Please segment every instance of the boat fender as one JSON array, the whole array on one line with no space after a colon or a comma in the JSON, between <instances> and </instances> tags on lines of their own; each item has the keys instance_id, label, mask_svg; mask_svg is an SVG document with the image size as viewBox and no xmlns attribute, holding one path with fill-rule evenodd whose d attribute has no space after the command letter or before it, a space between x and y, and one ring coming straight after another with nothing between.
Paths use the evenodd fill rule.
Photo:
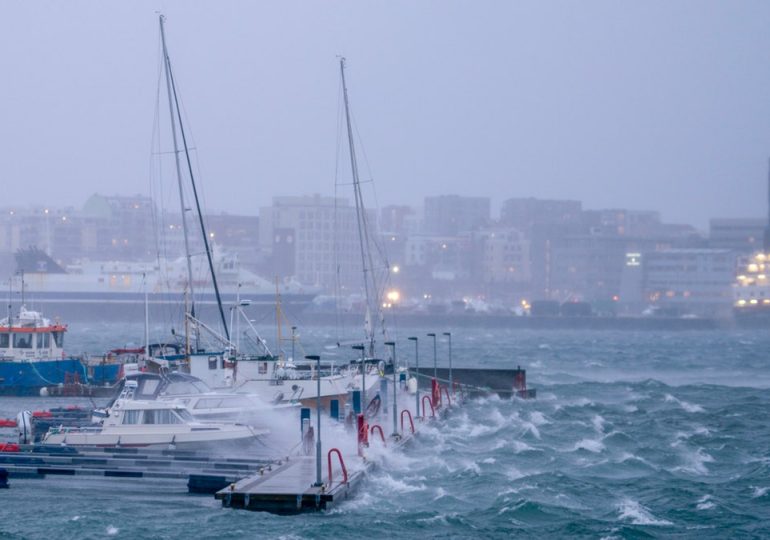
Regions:
<instances>
[{"instance_id":1,"label":"boat fender","mask_svg":"<svg viewBox=\"0 0 770 540\"><path fill-rule=\"evenodd\" d=\"M20 444L28 444L32 443L34 439L32 419L32 413L29 411L22 411L17 415L16 420L19 434L18 438Z\"/></svg>"}]
</instances>

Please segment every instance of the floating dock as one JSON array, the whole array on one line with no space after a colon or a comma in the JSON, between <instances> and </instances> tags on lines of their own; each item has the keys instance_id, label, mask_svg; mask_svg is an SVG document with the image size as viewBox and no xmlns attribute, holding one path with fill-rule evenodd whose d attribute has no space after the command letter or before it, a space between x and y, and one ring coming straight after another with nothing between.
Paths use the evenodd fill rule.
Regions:
<instances>
[{"instance_id":1,"label":"floating dock","mask_svg":"<svg viewBox=\"0 0 770 540\"><path fill-rule=\"evenodd\" d=\"M400 430L393 417L392 435L386 437L382 425L368 424L362 413L346 416L356 424L348 424L348 451L344 453L325 444L323 455L309 425L309 409L303 409L300 420L303 428L302 455L287 453L280 458L262 453L251 453L247 450L234 458L173 449L111 448L0 444L0 477L7 473L8 478L45 478L49 476L90 476L112 478L156 479L185 481L188 493L212 494L227 508L285 514L327 510L352 497L366 475L377 463L365 458L370 437L372 446L383 445L390 450L399 449L412 440L421 425L446 413L466 396L482 389L478 385L492 381L478 376L471 383L469 370L458 369L453 372L453 388L441 384L442 377L430 378L430 389L420 388L418 397L407 392L405 379L395 398L382 378L379 399L383 401L383 411L368 420L390 426L391 414L400 411ZM509 370L497 389L488 384L486 390L508 390L507 395L529 398L524 369ZM427 381L431 370L420 369L419 382ZM419 404L422 418L413 417L412 411ZM322 443L334 438L326 431L321 436ZM332 407L329 412L339 419L339 408ZM10 428L16 421L6 420L2 427ZM41 419L51 419L54 413L41 414ZM394 412L392 399L387 406L387 396L396 401L397 407ZM363 401L358 395L359 408Z\"/></svg>"},{"instance_id":2,"label":"floating dock","mask_svg":"<svg viewBox=\"0 0 770 540\"><path fill-rule=\"evenodd\" d=\"M16 452L0 452L0 468L7 471L9 478L28 478L43 479L49 476L96 476L118 478L137 478L187 481L188 492L211 494L247 475L252 475L281 461L261 459L229 458L217 458L192 452L169 450L141 450L133 448L82 448L21 445Z\"/></svg>"}]
</instances>

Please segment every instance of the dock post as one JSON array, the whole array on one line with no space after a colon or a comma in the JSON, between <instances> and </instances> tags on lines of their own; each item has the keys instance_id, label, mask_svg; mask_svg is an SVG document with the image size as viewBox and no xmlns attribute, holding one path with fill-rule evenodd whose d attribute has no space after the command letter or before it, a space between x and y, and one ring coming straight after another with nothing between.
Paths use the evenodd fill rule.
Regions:
<instances>
[{"instance_id":1,"label":"dock post","mask_svg":"<svg viewBox=\"0 0 770 540\"><path fill-rule=\"evenodd\" d=\"M385 378L380 378L380 389L379 393L381 397L381 406L380 410L382 415L387 414L387 410L389 405L388 392L388 380Z\"/></svg>"},{"instance_id":2,"label":"dock post","mask_svg":"<svg viewBox=\"0 0 770 540\"><path fill-rule=\"evenodd\" d=\"M361 401L362 405L361 412L364 412L368 404L366 400L366 371L365 352L365 348L363 344L359 345L353 345L352 349L361 351L361 372L362 378Z\"/></svg>"},{"instance_id":3,"label":"dock post","mask_svg":"<svg viewBox=\"0 0 770 540\"><path fill-rule=\"evenodd\" d=\"M300 411L300 419L301 439L304 443L308 431L310 427L310 408L303 407Z\"/></svg>"},{"instance_id":4,"label":"dock post","mask_svg":"<svg viewBox=\"0 0 770 540\"><path fill-rule=\"evenodd\" d=\"M331 400L330 401L330 415L332 419L339 420L339 400L337 399L333 399Z\"/></svg>"},{"instance_id":5,"label":"dock post","mask_svg":"<svg viewBox=\"0 0 770 540\"><path fill-rule=\"evenodd\" d=\"M356 415L362 412L362 408L361 391L359 390L352 390L352 403L353 413Z\"/></svg>"}]
</instances>

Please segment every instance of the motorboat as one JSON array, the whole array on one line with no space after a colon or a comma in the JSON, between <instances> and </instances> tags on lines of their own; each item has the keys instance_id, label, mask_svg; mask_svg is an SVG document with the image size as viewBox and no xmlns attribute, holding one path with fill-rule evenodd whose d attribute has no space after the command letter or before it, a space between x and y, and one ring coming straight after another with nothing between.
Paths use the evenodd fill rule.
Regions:
<instances>
[{"instance_id":1,"label":"motorboat","mask_svg":"<svg viewBox=\"0 0 770 540\"><path fill-rule=\"evenodd\" d=\"M175 401L184 405L197 421L234 421L253 424L259 423L260 417L280 409L294 408L298 405L282 403L267 403L256 394L215 391L200 379L189 374L177 372L165 373L138 372L135 365L127 364L125 368L125 379L121 385L121 391L126 382L132 382L137 385L133 393L134 399L147 400Z\"/></svg>"},{"instance_id":2,"label":"motorboat","mask_svg":"<svg viewBox=\"0 0 770 540\"><path fill-rule=\"evenodd\" d=\"M219 422L198 422L184 404L176 401L133 399L137 386L135 381L126 381L120 397L105 411L101 424L85 427L51 427L41 442L47 445L119 447L139 447L158 446L192 448L222 448L230 443L247 444L268 433L268 430L260 430L244 424Z\"/></svg>"}]
</instances>

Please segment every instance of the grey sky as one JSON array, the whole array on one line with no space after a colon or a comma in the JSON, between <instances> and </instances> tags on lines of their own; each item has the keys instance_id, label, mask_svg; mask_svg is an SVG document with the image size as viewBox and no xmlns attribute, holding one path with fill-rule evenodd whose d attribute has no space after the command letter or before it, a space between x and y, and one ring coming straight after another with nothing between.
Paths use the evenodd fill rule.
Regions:
<instances>
[{"instance_id":1,"label":"grey sky","mask_svg":"<svg viewBox=\"0 0 770 540\"><path fill-rule=\"evenodd\" d=\"M434 2L4 2L0 25L0 68L3 78L0 105L0 167L4 204L81 205L90 193L149 193L148 174L158 66L158 8L166 13L169 48L199 156L207 208L253 214L274 195L333 192L339 83L336 54L348 57L349 87L354 113L377 186L378 203L420 203L423 196L445 193L492 196L495 203L513 196L582 199L588 208L618 207L661 210L665 220L705 226L709 217L765 216L767 160L770 155L770 3L764 2Z\"/></svg>"}]
</instances>

